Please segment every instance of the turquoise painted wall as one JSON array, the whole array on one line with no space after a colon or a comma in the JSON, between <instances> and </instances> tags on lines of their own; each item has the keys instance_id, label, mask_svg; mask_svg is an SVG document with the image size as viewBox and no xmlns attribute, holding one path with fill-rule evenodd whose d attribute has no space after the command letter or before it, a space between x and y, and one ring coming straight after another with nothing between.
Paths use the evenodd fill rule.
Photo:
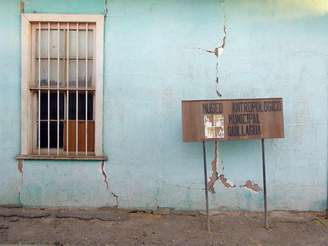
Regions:
<instances>
[{"instance_id":1,"label":"turquoise painted wall","mask_svg":"<svg viewBox=\"0 0 328 246\"><path fill-rule=\"evenodd\" d=\"M19 152L20 146L20 114L18 113L20 110L20 29L20 20L17 1L5 1L1 0L0 6L0 29L2 33L0 41L1 53L0 66L0 111L2 115L0 122L0 140L1 138L0 152L2 156L0 163L0 203L5 204L15 204L19 203L18 195L19 189L20 176L17 170L17 166L15 160L16 153ZM7 112L12 112L11 114Z\"/></svg>"},{"instance_id":2,"label":"turquoise painted wall","mask_svg":"<svg viewBox=\"0 0 328 246\"><path fill-rule=\"evenodd\" d=\"M88 207L115 206L133 208L173 207L179 209L202 209L204 205L202 159L201 145L197 143L182 143L181 122L181 100L216 98L215 90L216 62L215 56L200 50L216 48L223 37L224 18L227 28L226 48L219 62L221 89L224 98L273 97L281 95L284 99L286 139L266 141L268 191L270 209L324 210L327 191L327 124L328 36L326 30L328 22L328 6L322 0L315 3L308 1L198 1L194 0L168 1L151 0L147 1L108 1L109 14L106 18L105 36L104 105L104 149L109 158L106 168L109 179L109 189L107 189L99 162L87 162L29 161L24 163L23 175L18 171L15 155L19 153L20 136L20 36L19 1L0 0L0 28L8 38L0 40L1 57L0 64L0 111L7 115L0 120L0 137L3 141L0 151L3 157L0 163L0 204L21 204L25 206L72 206ZM263 202L262 193L255 193L239 187L249 179L262 186L260 141L237 141L220 143L220 173L224 165L224 174L238 186L233 189L227 189L218 181L215 187L216 193L210 195L211 209L232 209L261 210ZM47 1L25 0L25 12L78 13L104 14L104 1ZM208 173L213 155L213 145L208 143Z\"/></svg>"}]
</instances>

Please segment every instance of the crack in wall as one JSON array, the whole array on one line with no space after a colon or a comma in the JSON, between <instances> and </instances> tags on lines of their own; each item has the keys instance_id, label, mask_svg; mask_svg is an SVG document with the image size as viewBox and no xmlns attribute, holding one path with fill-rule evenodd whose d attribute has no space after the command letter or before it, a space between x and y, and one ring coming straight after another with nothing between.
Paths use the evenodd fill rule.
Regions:
<instances>
[{"instance_id":1,"label":"crack in wall","mask_svg":"<svg viewBox=\"0 0 328 246\"><path fill-rule=\"evenodd\" d=\"M212 174L208 183L208 189L211 193L215 193L215 187L214 189L215 184L218 179L219 178L217 169L218 167L218 141L215 141L214 146L214 158L212 162L211 163Z\"/></svg>"},{"instance_id":2,"label":"crack in wall","mask_svg":"<svg viewBox=\"0 0 328 246\"><path fill-rule=\"evenodd\" d=\"M20 9L20 13L24 13L25 11L25 4L24 0L21 0L19 5Z\"/></svg>"},{"instance_id":3,"label":"crack in wall","mask_svg":"<svg viewBox=\"0 0 328 246\"><path fill-rule=\"evenodd\" d=\"M23 160L18 160L17 166L18 170L21 175L20 182L18 188L18 201L20 206L22 206L21 197L21 191L23 184L23 180L24 176L22 175L24 175L23 170Z\"/></svg>"},{"instance_id":4,"label":"crack in wall","mask_svg":"<svg viewBox=\"0 0 328 246\"><path fill-rule=\"evenodd\" d=\"M219 82L219 57L223 54L225 46L226 40L226 26L224 23L224 37L223 37L221 46L218 47L214 49L214 54L215 54L217 58L216 67L216 92L219 97L222 97L222 95L219 90L220 83Z\"/></svg>"},{"instance_id":5,"label":"crack in wall","mask_svg":"<svg viewBox=\"0 0 328 246\"><path fill-rule=\"evenodd\" d=\"M108 177L104 168L105 166L104 160L103 162L102 160L101 168L102 174L104 178L104 181L106 185L106 188L109 189L109 186Z\"/></svg>"},{"instance_id":6,"label":"crack in wall","mask_svg":"<svg viewBox=\"0 0 328 246\"><path fill-rule=\"evenodd\" d=\"M107 17L108 16L109 8L108 0L105 0L104 3L104 17Z\"/></svg>"},{"instance_id":7,"label":"crack in wall","mask_svg":"<svg viewBox=\"0 0 328 246\"><path fill-rule=\"evenodd\" d=\"M227 188L235 188L236 186L233 182L224 176L223 171L224 173L224 168L222 164L222 174L219 175L218 169L219 157L219 152L218 141L215 141L214 144L214 158L212 162L211 161L211 166L212 174L208 183L208 189L211 193L215 193L215 184L217 180L220 180L223 185Z\"/></svg>"},{"instance_id":8,"label":"crack in wall","mask_svg":"<svg viewBox=\"0 0 328 246\"><path fill-rule=\"evenodd\" d=\"M223 184L225 188L234 188L238 187L234 184L234 182L225 177L224 172L224 167L222 162L222 172L219 176L218 166L219 160L219 152L218 141L214 141L214 158L212 162L211 163L211 169L212 173L209 179L208 184L208 189L211 193L215 194L215 184L218 179L222 184ZM251 180L247 180L244 185L238 186L241 188L245 188L250 191L252 192L256 192L257 193L262 191L261 187L257 184Z\"/></svg>"},{"instance_id":9,"label":"crack in wall","mask_svg":"<svg viewBox=\"0 0 328 246\"><path fill-rule=\"evenodd\" d=\"M219 66L219 62L220 58L223 54L226 44L227 31L226 22L226 17L224 17L224 25L223 27L224 35L221 41L218 46L213 49L214 50L209 50L198 48L199 49L208 53L214 54L216 57L216 94L220 97L222 97L222 95L220 91L220 86L219 71L220 73Z\"/></svg>"},{"instance_id":10,"label":"crack in wall","mask_svg":"<svg viewBox=\"0 0 328 246\"><path fill-rule=\"evenodd\" d=\"M18 160L18 165L17 163L18 170L23 176L23 161L22 160Z\"/></svg>"},{"instance_id":11,"label":"crack in wall","mask_svg":"<svg viewBox=\"0 0 328 246\"><path fill-rule=\"evenodd\" d=\"M104 178L104 181L106 185L107 190L109 190L109 179L107 174L105 170L105 163L106 162L102 161L101 166L101 171ZM112 196L115 198L116 203L115 207L118 207L119 205L119 199L118 201L119 196L113 192L111 191L110 191Z\"/></svg>"},{"instance_id":12,"label":"crack in wall","mask_svg":"<svg viewBox=\"0 0 328 246\"><path fill-rule=\"evenodd\" d=\"M119 202L118 197L119 199L118 195L113 192L111 192L112 195L115 199L116 203L115 207L118 208L119 206Z\"/></svg>"}]
</instances>

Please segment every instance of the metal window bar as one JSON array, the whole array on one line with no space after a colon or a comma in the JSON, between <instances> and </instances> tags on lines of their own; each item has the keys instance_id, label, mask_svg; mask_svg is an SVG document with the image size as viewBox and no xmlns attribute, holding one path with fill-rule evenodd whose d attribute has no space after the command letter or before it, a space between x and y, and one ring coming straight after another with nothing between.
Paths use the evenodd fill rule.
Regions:
<instances>
[{"instance_id":1,"label":"metal window bar","mask_svg":"<svg viewBox=\"0 0 328 246\"><path fill-rule=\"evenodd\" d=\"M47 152L49 156L50 154L50 90L48 89L48 95L47 93L48 98L47 103L47 140ZM48 23L48 30L47 34L48 36L47 43L47 47L48 67L47 69L48 73L48 88L51 88L50 87L50 23Z\"/></svg>"},{"instance_id":2,"label":"metal window bar","mask_svg":"<svg viewBox=\"0 0 328 246\"><path fill-rule=\"evenodd\" d=\"M79 25L77 22L76 35L76 72L76 128L75 126L76 130L75 134L76 136L75 142L76 148L76 155L78 155L78 150L79 152L78 145L79 147L78 142L79 138L78 133L78 124L79 124L78 120L79 102L78 89L79 85L78 87L79 82L78 73L79 66L78 68L79 60L79 54L78 56L79 50Z\"/></svg>"},{"instance_id":3,"label":"metal window bar","mask_svg":"<svg viewBox=\"0 0 328 246\"><path fill-rule=\"evenodd\" d=\"M39 59L44 60L48 60L48 58L42 57ZM50 56L50 60L57 60L57 58L51 57ZM69 60L76 60L76 58L74 57L70 57ZM65 60L66 62L66 58L60 57L60 60ZM93 58L88 58L88 60L93 60Z\"/></svg>"},{"instance_id":4,"label":"metal window bar","mask_svg":"<svg viewBox=\"0 0 328 246\"><path fill-rule=\"evenodd\" d=\"M67 32L66 55L67 60L66 65L66 85L67 89L66 94L66 111L67 109L66 114L66 153L68 156L69 152L69 27L70 27L68 22L66 32Z\"/></svg>"},{"instance_id":5,"label":"metal window bar","mask_svg":"<svg viewBox=\"0 0 328 246\"><path fill-rule=\"evenodd\" d=\"M89 155L89 150L91 146L88 141L90 137L88 133L90 127L89 122L90 118L88 113L89 90L94 96L95 90L87 77L91 74L87 62L95 60L94 52L90 52L92 57L89 57L89 53L90 44L89 40L90 32L89 34L90 23L81 24L75 23L63 23L37 22L36 27L38 40L37 47L38 54L37 58L38 64L38 84L37 88L31 87L31 91L37 91L38 101L37 153L40 155L44 153L60 155L65 152L61 150L61 138L65 137L61 131L61 124L66 125L65 133L66 137L65 141L66 149L66 155L70 155L74 150L74 141L70 143L70 139L73 135L69 131L74 129L70 123L70 109L74 105L70 105L70 97L75 92L76 112L75 125L75 154L78 155L84 153L79 142L83 143L80 132L82 125L79 123L85 121L85 156ZM80 40L83 36L78 35L81 29L85 29L85 88L81 87L79 76L79 69L82 65L79 63L84 59L79 52ZM76 57L70 57L70 38L70 31L76 31ZM70 70L70 60L75 60L76 64L76 69L75 73L76 81L75 88L70 86L71 75ZM79 114L79 93L81 97L85 93L85 120ZM61 119L61 111L60 96L64 92L64 119ZM53 56L52 49L52 43L57 41L57 54ZM51 113L51 103L56 103L56 110L54 119ZM47 99L47 104L41 106L41 94L44 93ZM47 67L45 75L41 69L44 64L41 64L42 60L46 61ZM57 81L57 86L52 86L52 71L58 74L53 73ZM57 40L52 40L52 31L57 31ZM41 38L47 31L47 43ZM66 80L66 86L61 87L61 80ZM57 100L53 101L51 93L55 93ZM44 118L41 108L45 109L47 113ZM52 66L52 61L58 61L54 69ZM47 82L43 84L43 75L47 78ZM61 53L61 46L65 52L63 57ZM62 64L65 69L61 72ZM42 127L47 127L46 132ZM63 30L64 36L60 35ZM53 132L56 128L56 134ZM63 36L63 41L60 40ZM44 54L47 54L45 58Z\"/></svg>"},{"instance_id":6,"label":"metal window bar","mask_svg":"<svg viewBox=\"0 0 328 246\"><path fill-rule=\"evenodd\" d=\"M38 59L39 57L38 64L38 88L39 86L38 93L38 145L38 153L40 156L41 149L40 151L40 146L41 140L40 141L41 134L40 130L41 126L40 117L41 112L40 114L41 94L40 88L41 86L41 62L40 58L41 54L41 24L39 21L38 26Z\"/></svg>"},{"instance_id":7,"label":"metal window bar","mask_svg":"<svg viewBox=\"0 0 328 246\"><path fill-rule=\"evenodd\" d=\"M59 97L60 75L60 24L58 21L57 38L57 138L56 143L57 155L59 155L59 125L60 121L59 117Z\"/></svg>"},{"instance_id":8,"label":"metal window bar","mask_svg":"<svg viewBox=\"0 0 328 246\"><path fill-rule=\"evenodd\" d=\"M87 91L88 87L88 23L86 23L86 36L85 34L86 40L85 39L86 44L86 48L85 53L86 51L85 58L86 65L85 70L86 68L85 77L85 90L86 88L85 95L85 155L88 155L88 89Z\"/></svg>"},{"instance_id":9,"label":"metal window bar","mask_svg":"<svg viewBox=\"0 0 328 246\"><path fill-rule=\"evenodd\" d=\"M48 90L57 92L58 89L54 87L47 88L49 87L45 86L44 88L44 86L40 88L31 86L30 89L32 91L36 91L36 92L40 89L42 91L46 91ZM76 90L80 91L85 92L86 90L92 93L95 93L95 88L90 88L86 89L83 87L82 89L81 87L77 89L76 88L72 89L69 90L72 91L76 91ZM64 91L65 93L67 89L66 87L64 88L60 87L59 90L60 91Z\"/></svg>"}]
</instances>

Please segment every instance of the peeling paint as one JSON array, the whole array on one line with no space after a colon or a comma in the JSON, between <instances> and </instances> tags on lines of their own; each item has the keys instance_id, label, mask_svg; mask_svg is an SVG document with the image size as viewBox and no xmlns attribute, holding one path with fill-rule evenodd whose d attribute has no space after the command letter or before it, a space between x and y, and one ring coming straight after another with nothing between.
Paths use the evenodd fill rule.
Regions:
<instances>
[{"instance_id":1,"label":"peeling paint","mask_svg":"<svg viewBox=\"0 0 328 246\"><path fill-rule=\"evenodd\" d=\"M23 184L24 175L23 170L23 160L18 160L17 166L18 170L21 175L20 182L18 188L18 198L20 205L22 204L21 201L21 192Z\"/></svg>"},{"instance_id":2,"label":"peeling paint","mask_svg":"<svg viewBox=\"0 0 328 246\"><path fill-rule=\"evenodd\" d=\"M261 191L262 191L261 187L257 184L250 180L247 180L244 185L240 186L243 187L252 192L256 192L257 193Z\"/></svg>"},{"instance_id":3,"label":"peeling paint","mask_svg":"<svg viewBox=\"0 0 328 246\"><path fill-rule=\"evenodd\" d=\"M219 60L220 58L223 54L225 48L226 42L227 33L226 22L226 18L224 18L224 25L223 27L224 35L220 44L212 50L208 50L199 48L197 48L204 51L215 55L217 59L216 60L216 92L219 97L222 97L222 95L220 92L219 85L220 87L219 74Z\"/></svg>"},{"instance_id":4,"label":"peeling paint","mask_svg":"<svg viewBox=\"0 0 328 246\"><path fill-rule=\"evenodd\" d=\"M215 189L214 187L217 180L220 180L223 185L227 188L235 188L236 186L232 181L225 177L223 173L224 172L224 168L222 165L222 173L223 174L219 175L218 170L218 166L219 160L218 156L219 152L218 145L218 141L215 141L214 148L214 158L212 162L211 161L212 174L208 183L208 189L211 193L215 193Z\"/></svg>"},{"instance_id":5,"label":"peeling paint","mask_svg":"<svg viewBox=\"0 0 328 246\"><path fill-rule=\"evenodd\" d=\"M217 170L218 166L218 141L215 141L214 148L214 158L212 162L211 163L212 174L208 183L208 189L211 193L215 193L215 187L214 189L215 184L219 177L218 174Z\"/></svg>"},{"instance_id":6,"label":"peeling paint","mask_svg":"<svg viewBox=\"0 0 328 246\"><path fill-rule=\"evenodd\" d=\"M221 174L219 177L219 179L223 185L227 188L235 188L236 186L233 182L225 177L224 174Z\"/></svg>"},{"instance_id":7,"label":"peeling paint","mask_svg":"<svg viewBox=\"0 0 328 246\"><path fill-rule=\"evenodd\" d=\"M17 163L18 170L22 175L23 173L23 161L22 160L18 160L18 165Z\"/></svg>"},{"instance_id":8,"label":"peeling paint","mask_svg":"<svg viewBox=\"0 0 328 246\"><path fill-rule=\"evenodd\" d=\"M22 171L24 176L21 197L24 206L100 206L115 205L114 191L119 197L120 206L153 206L156 187L160 188L159 200L166 205L186 209L203 209L203 181L199 173L200 166L192 164L200 160L196 144L184 145L180 139L180 113L180 103L175 102L180 98L215 97L215 67L217 55L196 49L201 48L212 50L220 45L223 37L224 12L223 0L202 2L194 1L141 1L137 4L133 1L108 1L109 11L108 16L117 22L105 21L104 81L110 81L114 75L113 83L104 83L104 103L103 126L104 152L113 155L112 160L104 164L110 189L106 188L100 162L34 161L24 161ZM311 8L292 6L277 8L278 1L282 4L291 0L266 1L260 0L230 1L226 0L226 41L223 53L220 52L219 71L220 92L226 97L249 97L255 94L254 88L259 88L258 81L265 76L269 66L272 72L257 91L268 95L274 86L275 96L280 93L289 98L285 121L288 138L284 140L268 140L271 148L269 161L280 164L282 168L275 170L275 180L268 180L268 186L275 182L272 192L277 191L276 197L272 200L271 209L281 208L303 210L324 210L324 202L321 194L327 194L327 175L314 175L321 171L319 167L326 156L327 129L322 122L316 121L328 107L320 107L328 91L325 87L328 77L324 54L328 54L325 29L328 16L291 20L292 16L311 15ZM253 193L243 186L248 179L258 183L262 189L261 174L256 168L258 158L258 142L230 142L219 145L218 175L223 174L237 186L233 189L227 188L218 179L214 186L217 194L210 194L213 202L217 199L226 200L221 203L229 209L257 210L262 206L260 194ZM19 100L12 100L2 106L1 111L15 113L2 120L0 134L3 142L10 142L2 149L1 182L0 196L1 203L18 203L18 191L21 175L15 157L20 147ZM13 98L20 98L19 72L19 68L20 46L19 30L20 24L19 1L3 1L1 8L2 17L9 20L1 25L8 38L2 40L2 55L11 59L6 66L1 66L1 76L13 82L0 93L3 102L8 102ZM104 1L56 1L25 0L25 11L30 14L34 11L79 14L104 14ZM143 175L155 176L134 192L121 185L128 179L127 172L131 172L137 184ZM172 107L165 107L157 100L159 92L166 86L173 89ZM295 112L303 98L311 98L308 104L314 108L307 117L299 118ZM291 177L292 181L285 185L286 173L297 168L302 165L298 175ZM162 167L164 163L174 168L178 159L180 176ZM156 151L147 151L155 144L139 138L154 139L161 145ZM210 148L211 153L207 164L210 179L214 145ZM209 91L200 83L210 76ZM241 197L240 192L257 197L254 203L248 200L250 196ZM236 67L244 76L244 85L240 81L240 74L233 71ZM166 65L164 54L175 57ZM130 158L127 162L126 146L134 146L129 152ZM316 78L312 86L305 82L309 77ZM150 115L154 116L150 125L143 120ZM138 167L137 175L129 166L130 162ZM146 28L137 28L133 21L137 18L139 26L145 25ZM148 45L144 45L147 35L153 40ZM157 180L161 177L167 178L168 185ZM314 2L328 3L328 0L306 0ZM226 157L223 164L228 167L222 173L222 159ZM303 180L316 186L302 186ZM151 15L148 7L156 2ZM158 74L165 74L166 85ZM131 35L135 35L135 42L128 41ZM112 59L119 60L122 64L111 63ZM133 80L133 86L126 82L127 78ZM293 0L297 5L304 0ZM305 134L299 136L300 128ZM77 184L71 188L67 183ZM294 162L289 163L292 154ZM318 95L311 99L313 92ZM245 153L246 157L235 153ZM245 174L244 178L240 179L240 174ZM234 61L229 69L230 60ZM122 73L121 67L127 67ZM140 62L134 63L136 57ZM187 79L181 80L183 74ZM291 198L289 192L295 193ZM163 30L155 29L162 26Z\"/></svg>"}]
</instances>

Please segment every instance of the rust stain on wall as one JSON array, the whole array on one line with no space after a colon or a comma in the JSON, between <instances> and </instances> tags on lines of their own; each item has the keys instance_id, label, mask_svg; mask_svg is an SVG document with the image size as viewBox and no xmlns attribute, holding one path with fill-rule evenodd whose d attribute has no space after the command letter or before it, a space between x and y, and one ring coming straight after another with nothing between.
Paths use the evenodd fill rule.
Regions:
<instances>
[{"instance_id":1,"label":"rust stain on wall","mask_svg":"<svg viewBox=\"0 0 328 246\"><path fill-rule=\"evenodd\" d=\"M222 173L219 177L220 180L223 185L227 188L234 188L237 186L231 182L233 181L228 180Z\"/></svg>"},{"instance_id":2,"label":"rust stain on wall","mask_svg":"<svg viewBox=\"0 0 328 246\"><path fill-rule=\"evenodd\" d=\"M21 191L23 184L24 175L23 170L23 162L24 164L23 160L18 160L17 166L18 170L21 175L20 176L20 182L18 186L18 197L19 205L22 205L21 198Z\"/></svg>"},{"instance_id":3,"label":"rust stain on wall","mask_svg":"<svg viewBox=\"0 0 328 246\"><path fill-rule=\"evenodd\" d=\"M215 193L215 187L214 189L215 184L219 177L218 174L217 170L218 156L218 141L215 141L214 148L214 158L212 162L211 163L212 174L208 183L208 189L211 193Z\"/></svg>"},{"instance_id":4,"label":"rust stain on wall","mask_svg":"<svg viewBox=\"0 0 328 246\"><path fill-rule=\"evenodd\" d=\"M240 186L243 187L249 190L254 192L258 192L262 191L261 187L257 184L251 181L252 180L247 180L244 185Z\"/></svg>"},{"instance_id":5,"label":"rust stain on wall","mask_svg":"<svg viewBox=\"0 0 328 246\"><path fill-rule=\"evenodd\" d=\"M22 175L23 173L23 161L22 160L18 160L18 165L17 163L18 170Z\"/></svg>"},{"instance_id":6,"label":"rust stain on wall","mask_svg":"<svg viewBox=\"0 0 328 246\"><path fill-rule=\"evenodd\" d=\"M222 173L223 174L219 175L218 170L218 166L219 158L218 153L219 155L218 142L219 141L215 141L214 148L214 158L212 162L211 163L211 167L212 173L210 179L208 183L208 189L211 193L215 193L215 184L217 180L220 180L223 185L227 188L235 188L236 186L233 182L226 178L223 173L224 168L222 166Z\"/></svg>"}]
</instances>

